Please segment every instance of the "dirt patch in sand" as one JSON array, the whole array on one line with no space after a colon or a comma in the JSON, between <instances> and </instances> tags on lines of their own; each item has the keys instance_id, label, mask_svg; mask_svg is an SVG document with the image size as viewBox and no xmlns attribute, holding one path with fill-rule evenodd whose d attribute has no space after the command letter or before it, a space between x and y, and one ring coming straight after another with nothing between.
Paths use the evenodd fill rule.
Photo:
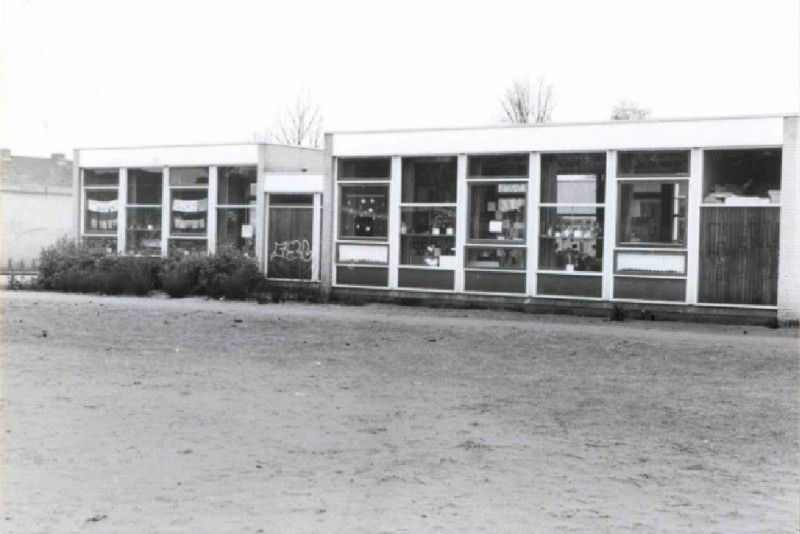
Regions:
<instances>
[{"instance_id":1,"label":"dirt patch in sand","mask_svg":"<svg viewBox=\"0 0 800 534\"><path fill-rule=\"evenodd\" d=\"M378 305L353 307L294 304L265 305L188 300L113 298L21 292L3 294L2 392L3 506L0 529L6 533L101 532L488 532L791 532L798 526L798 340L792 330L670 323L610 323L603 320L484 311L439 310Z\"/></svg>"}]
</instances>

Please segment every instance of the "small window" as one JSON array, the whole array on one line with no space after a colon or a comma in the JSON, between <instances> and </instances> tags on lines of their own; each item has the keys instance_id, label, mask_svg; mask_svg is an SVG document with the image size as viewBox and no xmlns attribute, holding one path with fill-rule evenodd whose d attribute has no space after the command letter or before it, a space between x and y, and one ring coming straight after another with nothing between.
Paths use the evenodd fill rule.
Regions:
<instances>
[{"instance_id":1,"label":"small window","mask_svg":"<svg viewBox=\"0 0 800 534\"><path fill-rule=\"evenodd\" d=\"M257 192L257 170L255 166L239 166L235 167L218 167L218 205L255 205Z\"/></svg>"},{"instance_id":2,"label":"small window","mask_svg":"<svg viewBox=\"0 0 800 534\"><path fill-rule=\"evenodd\" d=\"M388 185L342 185L340 191L340 207L339 234L341 238L349 238L353 239L364 238L379 238L386 239L388 235L388 199L389 189Z\"/></svg>"},{"instance_id":3,"label":"small window","mask_svg":"<svg viewBox=\"0 0 800 534\"><path fill-rule=\"evenodd\" d=\"M630 176L644 177L649 176L688 176L690 167L690 151L682 150L680 151L627 151L618 153L618 164L617 175L621 177Z\"/></svg>"},{"instance_id":4,"label":"small window","mask_svg":"<svg viewBox=\"0 0 800 534\"><path fill-rule=\"evenodd\" d=\"M338 179L343 180L367 180L371 179L378 180L385 180L390 178L391 174L391 159L387 157L379 158L360 158L340 159L338 162Z\"/></svg>"},{"instance_id":5,"label":"small window","mask_svg":"<svg viewBox=\"0 0 800 534\"><path fill-rule=\"evenodd\" d=\"M207 167L195 167L179 168L170 168L169 179L170 177L170 185L175 186L206 186L209 182L209 173Z\"/></svg>"},{"instance_id":6,"label":"small window","mask_svg":"<svg viewBox=\"0 0 800 534\"><path fill-rule=\"evenodd\" d=\"M162 234L161 230L162 220L160 207L153 208L127 208L127 215L126 240L126 252L141 255L161 255L161 240Z\"/></svg>"},{"instance_id":7,"label":"small window","mask_svg":"<svg viewBox=\"0 0 800 534\"><path fill-rule=\"evenodd\" d=\"M403 158L402 197L402 203L455 203L457 190L457 157L432 157L430 158Z\"/></svg>"},{"instance_id":8,"label":"small window","mask_svg":"<svg viewBox=\"0 0 800 534\"><path fill-rule=\"evenodd\" d=\"M466 267L474 269L522 270L526 269L526 248L479 247L468 247L466 250Z\"/></svg>"},{"instance_id":9,"label":"small window","mask_svg":"<svg viewBox=\"0 0 800 534\"><path fill-rule=\"evenodd\" d=\"M127 201L128 205L156 205L161 204L162 198L162 178L163 174L161 170L141 169L128 169Z\"/></svg>"},{"instance_id":10,"label":"small window","mask_svg":"<svg viewBox=\"0 0 800 534\"><path fill-rule=\"evenodd\" d=\"M84 186L117 186L119 182L119 169L84 169L83 174Z\"/></svg>"},{"instance_id":11,"label":"small window","mask_svg":"<svg viewBox=\"0 0 800 534\"><path fill-rule=\"evenodd\" d=\"M516 154L514 155L500 155L470 156L468 165L469 171L469 177L491 178L492 177L515 177L528 178L529 154Z\"/></svg>"},{"instance_id":12,"label":"small window","mask_svg":"<svg viewBox=\"0 0 800 534\"><path fill-rule=\"evenodd\" d=\"M624 246L686 246L686 223L687 185L684 181L658 182L635 182L621 183L619 191L619 227L618 244Z\"/></svg>"}]
</instances>

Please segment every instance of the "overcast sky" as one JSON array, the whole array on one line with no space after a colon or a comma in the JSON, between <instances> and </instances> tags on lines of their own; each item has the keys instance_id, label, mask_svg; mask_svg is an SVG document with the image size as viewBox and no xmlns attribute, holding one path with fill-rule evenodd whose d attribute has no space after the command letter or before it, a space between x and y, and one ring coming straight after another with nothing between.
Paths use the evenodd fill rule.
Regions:
<instances>
[{"instance_id":1,"label":"overcast sky","mask_svg":"<svg viewBox=\"0 0 800 534\"><path fill-rule=\"evenodd\" d=\"M41 155L71 151L74 147L239 141L251 139L253 132L272 123L274 115L300 90L307 89L324 110L325 130L346 130L493 124L500 121L498 98L512 78L545 76L556 90L555 122L606 120L615 101L624 96L651 108L655 118L798 112L800 96L799 0L648 0L428 1L363 2L116 0L4 0L2 26L2 145L19 154Z\"/></svg>"}]
</instances>

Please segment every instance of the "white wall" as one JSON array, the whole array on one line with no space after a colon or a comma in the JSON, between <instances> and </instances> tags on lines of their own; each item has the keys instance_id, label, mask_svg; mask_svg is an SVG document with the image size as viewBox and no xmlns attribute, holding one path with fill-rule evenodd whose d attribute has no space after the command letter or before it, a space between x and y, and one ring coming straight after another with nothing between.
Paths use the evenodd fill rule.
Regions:
<instances>
[{"instance_id":1,"label":"white wall","mask_svg":"<svg viewBox=\"0 0 800 534\"><path fill-rule=\"evenodd\" d=\"M9 258L16 263L23 259L26 270L33 259L38 259L41 249L52 244L60 237L64 235L74 236L72 221L74 203L71 190L63 187L53 192L24 192L4 190L0 191L0 201L2 218L1 269L7 269Z\"/></svg>"}]
</instances>

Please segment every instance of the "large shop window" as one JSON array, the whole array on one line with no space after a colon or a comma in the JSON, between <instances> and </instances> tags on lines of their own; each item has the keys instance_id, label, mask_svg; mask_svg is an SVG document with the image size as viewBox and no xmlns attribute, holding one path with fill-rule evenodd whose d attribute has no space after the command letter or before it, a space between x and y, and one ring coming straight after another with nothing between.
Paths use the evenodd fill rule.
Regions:
<instances>
[{"instance_id":1,"label":"large shop window","mask_svg":"<svg viewBox=\"0 0 800 534\"><path fill-rule=\"evenodd\" d=\"M591 207L541 207L541 227L539 270L574 272L602 272L603 246L604 209Z\"/></svg>"},{"instance_id":2,"label":"large shop window","mask_svg":"<svg viewBox=\"0 0 800 534\"><path fill-rule=\"evenodd\" d=\"M190 168L171 168L169 177L171 200L170 232L169 253L205 253L207 249L208 217L208 191L209 171L207 167Z\"/></svg>"},{"instance_id":3,"label":"large shop window","mask_svg":"<svg viewBox=\"0 0 800 534\"><path fill-rule=\"evenodd\" d=\"M686 227L687 185L685 181L649 181L647 182L625 182L619 184L618 245L623 246L662 246L683 247L686 243Z\"/></svg>"},{"instance_id":4,"label":"large shop window","mask_svg":"<svg viewBox=\"0 0 800 534\"><path fill-rule=\"evenodd\" d=\"M340 185L340 207L339 236L343 239L369 239L386 240L388 236L388 205L389 185Z\"/></svg>"},{"instance_id":5,"label":"large shop window","mask_svg":"<svg viewBox=\"0 0 800 534\"><path fill-rule=\"evenodd\" d=\"M114 253L117 249L117 236L119 209L119 169L83 169L83 176L84 213L83 228L83 243L93 249L107 253Z\"/></svg>"},{"instance_id":6,"label":"large shop window","mask_svg":"<svg viewBox=\"0 0 800 534\"><path fill-rule=\"evenodd\" d=\"M251 256L255 255L256 225L257 172L256 166L238 166L234 167L218 167L217 221L217 248L224 247L231 247L236 248Z\"/></svg>"},{"instance_id":7,"label":"large shop window","mask_svg":"<svg viewBox=\"0 0 800 534\"><path fill-rule=\"evenodd\" d=\"M163 173L161 169L128 169L127 205L126 218L126 252L137 255L161 255L162 228L162 187Z\"/></svg>"},{"instance_id":8,"label":"large shop window","mask_svg":"<svg viewBox=\"0 0 800 534\"><path fill-rule=\"evenodd\" d=\"M267 274L269 278L301 280L311 280L313 273L313 224L314 218L313 195L292 195L270 194L269 199Z\"/></svg>"},{"instance_id":9,"label":"large shop window","mask_svg":"<svg viewBox=\"0 0 800 534\"><path fill-rule=\"evenodd\" d=\"M401 211L401 243L400 264L455 269L455 208L443 207L439 208L421 207L403 207Z\"/></svg>"}]
</instances>

